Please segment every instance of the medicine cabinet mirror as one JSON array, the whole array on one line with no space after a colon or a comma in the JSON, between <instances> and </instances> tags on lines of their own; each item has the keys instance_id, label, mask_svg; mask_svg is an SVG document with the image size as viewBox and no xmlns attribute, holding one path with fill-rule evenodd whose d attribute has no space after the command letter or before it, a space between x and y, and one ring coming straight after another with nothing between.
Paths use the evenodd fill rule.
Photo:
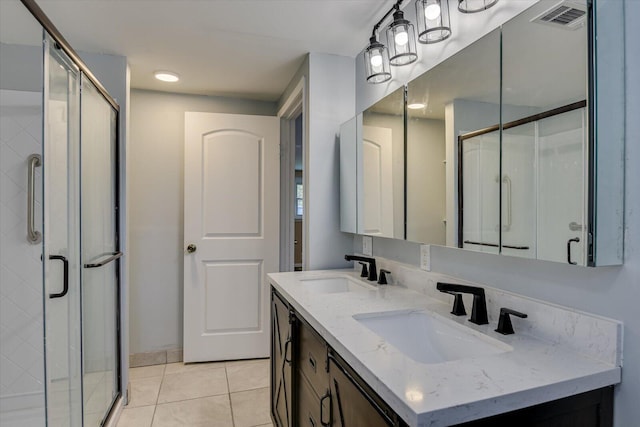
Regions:
<instances>
[{"instance_id":1,"label":"medicine cabinet mirror","mask_svg":"<svg viewBox=\"0 0 640 427\"><path fill-rule=\"evenodd\" d=\"M342 128L341 153L351 150L349 161L341 155L342 229L348 232L463 248L469 250L580 265L613 265L622 263L622 146L622 110L615 96L621 94L622 69L603 70L602 61L620 61L621 53L616 34L609 32L600 36L597 52L589 44L597 32L592 16L610 24L622 22L622 15L586 1L541 1L375 104ZM597 74L613 76L615 81L596 82Z\"/></svg>"}]
</instances>

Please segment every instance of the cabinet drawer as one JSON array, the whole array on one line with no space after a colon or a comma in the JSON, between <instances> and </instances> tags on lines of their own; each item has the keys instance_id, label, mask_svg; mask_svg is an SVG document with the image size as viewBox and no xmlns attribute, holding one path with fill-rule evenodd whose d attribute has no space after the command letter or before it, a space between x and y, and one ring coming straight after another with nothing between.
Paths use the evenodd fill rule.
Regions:
<instances>
[{"instance_id":1,"label":"cabinet drawer","mask_svg":"<svg viewBox=\"0 0 640 427\"><path fill-rule=\"evenodd\" d=\"M315 393L320 396L324 395L329 388L329 381L326 369L327 364L327 348L323 339L308 325L304 321L300 321L299 338L298 368L308 380Z\"/></svg>"},{"instance_id":2,"label":"cabinet drawer","mask_svg":"<svg viewBox=\"0 0 640 427\"><path fill-rule=\"evenodd\" d=\"M315 393L307 380L302 375L299 380L299 391L300 389L298 405L298 421L297 426L302 427L322 427L321 416L325 416L325 421L329 421L329 407L330 403L327 397L323 403L324 405L324 414L321 414L321 398Z\"/></svg>"}]
</instances>

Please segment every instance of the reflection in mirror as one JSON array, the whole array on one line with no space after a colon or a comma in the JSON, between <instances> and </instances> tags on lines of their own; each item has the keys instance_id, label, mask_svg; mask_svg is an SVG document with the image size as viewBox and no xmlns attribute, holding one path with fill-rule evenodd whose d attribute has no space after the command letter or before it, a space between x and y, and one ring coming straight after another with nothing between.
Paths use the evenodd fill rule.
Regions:
<instances>
[{"instance_id":1,"label":"reflection in mirror","mask_svg":"<svg viewBox=\"0 0 640 427\"><path fill-rule=\"evenodd\" d=\"M586 223L588 132L587 103L587 6L585 0L560 3L542 1L505 24L502 31L503 66L502 205L502 254L586 265ZM560 14L565 18L549 19Z\"/></svg>"},{"instance_id":2,"label":"reflection in mirror","mask_svg":"<svg viewBox=\"0 0 640 427\"><path fill-rule=\"evenodd\" d=\"M500 118L500 31L495 30L408 84L407 163L407 240L425 243L458 246L457 148L459 135L496 125ZM499 184L494 180L499 174L499 138L496 132L476 139L463 154L463 162L467 168L464 218L465 230L464 239L472 242L493 244L466 244L469 249L498 253L499 231Z\"/></svg>"},{"instance_id":3,"label":"reflection in mirror","mask_svg":"<svg viewBox=\"0 0 640 427\"><path fill-rule=\"evenodd\" d=\"M358 163L363 166L357 168L359 181L358 190L358 233L383 237L403 239L405 235L404 224L404 110L405 100L403 86L362 113L362 136L358 138L359 144Z\"/></svg>"}]
</instances>

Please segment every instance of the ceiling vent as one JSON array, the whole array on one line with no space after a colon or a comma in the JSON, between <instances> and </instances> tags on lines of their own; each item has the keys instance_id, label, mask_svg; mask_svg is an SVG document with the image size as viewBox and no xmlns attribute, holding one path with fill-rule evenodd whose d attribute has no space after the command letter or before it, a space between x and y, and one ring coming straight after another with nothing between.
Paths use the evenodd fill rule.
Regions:
<instances>
[{"instance_id":1,"label":"ceiling vent","mask_svg":"<svg viewBox=\"0 0 640 427\"><path fill-rule=\"evenodd\" d=\"M535 22L568 30L574 30L580 28L585 22L587 15L586 5L569 1L563 1L531 20L531 22Z\"/></svg>"}]
</instances>

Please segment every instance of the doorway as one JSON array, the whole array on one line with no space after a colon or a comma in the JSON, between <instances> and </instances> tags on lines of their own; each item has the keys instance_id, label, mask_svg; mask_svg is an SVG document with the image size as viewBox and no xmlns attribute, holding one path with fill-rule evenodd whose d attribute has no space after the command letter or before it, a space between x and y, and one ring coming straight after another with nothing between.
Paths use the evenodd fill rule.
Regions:
<instances>
[{"instance_id":1,"label":"doorway","mask_svg":"<svg viewBox=\"0 0 640 427\"><path fill-rule=\"evenodd\" d=\"M281 194L280 203L280 271L302 271L306 269L306 216L307 209L306 199L308 186L305 170L306 161L305 138L306 133L305 98L304 94L305 80L302 77L278 113L281 121L281 137L280 190Z\"/></svg>"},{"instance_id":2,"label":"doorway","mask_svg":"<svg viewBox=\"0 0 640 427\"><path fill-rule=\"evenodd\" d=\"M304 172L303 149L303 134L302 130L303 124L303 117L301 112L293 121L294 133L294 156L295 160L294 171L295 180L294 201L294 238L293 242L294 250L294 271L303 271L303 247L304 235L303 230L304 210Z\"/></svg>"}]
</instances>

